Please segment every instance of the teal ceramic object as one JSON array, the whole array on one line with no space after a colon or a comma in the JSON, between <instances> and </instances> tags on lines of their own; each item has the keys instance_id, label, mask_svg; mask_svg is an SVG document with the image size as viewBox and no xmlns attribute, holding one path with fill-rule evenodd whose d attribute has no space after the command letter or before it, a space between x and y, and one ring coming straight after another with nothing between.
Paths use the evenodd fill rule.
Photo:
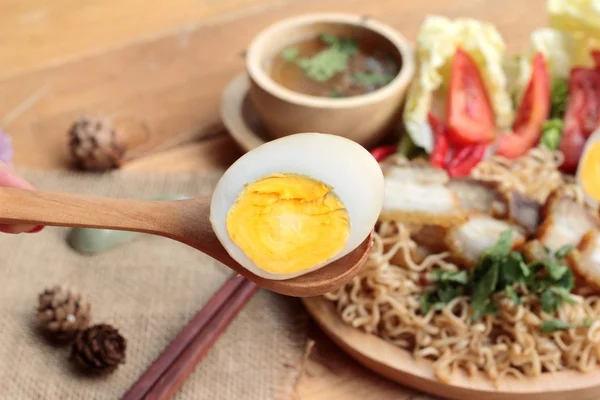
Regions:
<instances>
[{"instance_id":1,"label":"teal ceramic object","mask_svg":"<svg viewBox=\"0 0 600 400\"><path fill-rule=\"evenodd\" d=\"M81 228L72 228L67 236L67 242L76 251L83 254L94 254L109 250L116 247L124 244L133 240L143 234L133 232L103 229ZM190 196L180 195L166 195L155 198L153 200L165 201L172 200L181 200L188 199Z\"/></svg>"}]
</instances>

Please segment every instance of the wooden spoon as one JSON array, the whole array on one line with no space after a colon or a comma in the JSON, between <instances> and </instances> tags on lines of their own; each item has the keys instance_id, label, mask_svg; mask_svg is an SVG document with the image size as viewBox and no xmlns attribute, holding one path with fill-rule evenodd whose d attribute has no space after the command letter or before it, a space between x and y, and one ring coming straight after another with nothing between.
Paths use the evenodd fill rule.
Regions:
<instances>
[{"instance_id":1,"label":"wooden spoon","mask_svg":"<svg viewBox=\"0 0 600 400\"><path fill-rule=\"evenodd\" d=\"M81 195L7 188L0 188L0 223L74 227L84 227L132 231L163 236L184 243L201 251L229 267L264 288L286 295L298 297L307 297L320 295L338 288L354 277L366 260L372 246L372 233L354 250L342 258L324 267L302 276L285 280L271 280L260 277L250 272L231 258L214 233L209 219L210 211L210 197L200 197L186 200L166 201L147 201L105 198Z\"/></svg>"}]
</instances>

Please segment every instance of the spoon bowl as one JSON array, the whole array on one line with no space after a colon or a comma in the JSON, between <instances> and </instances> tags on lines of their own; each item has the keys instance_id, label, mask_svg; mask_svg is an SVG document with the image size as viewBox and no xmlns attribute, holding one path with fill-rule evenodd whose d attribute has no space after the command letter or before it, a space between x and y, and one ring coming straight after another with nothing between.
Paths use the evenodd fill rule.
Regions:
<instances>
[{"instance_id":1,"label":"spoon bowl","mask_svg":"<svg viewBox=\"0 0 600 400\"><path fill-rule=\"evenodd\" d=\"M253 274L234 260L223 247L213 230L209 219L211 198L205 197L171 201L148 201L108 198L62 193L6 188L0 188L0 223L9 224L23 224L70 227L81 227L130 231L156 235L176 240L201 251L262 287L281 294L297 297L309 297L321 295L336 289L351 280L358 272L366 260L373 243L373 232L368 236L358 247L343 257L315 271L288 280L269 280Z\"/></svg>"}]
</instances>

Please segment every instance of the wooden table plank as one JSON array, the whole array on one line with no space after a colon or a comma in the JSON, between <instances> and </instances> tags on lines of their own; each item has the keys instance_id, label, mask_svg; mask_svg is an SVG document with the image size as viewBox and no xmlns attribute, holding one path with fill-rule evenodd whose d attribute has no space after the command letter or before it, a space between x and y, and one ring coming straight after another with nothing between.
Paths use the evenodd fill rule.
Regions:
<instances>
[{"instance_id":1,"label":"wooden table plank","mask_svg":"<svg viewBox=\"0 0 600 400\"><path fill-rule=\"evenodd\" d=\"M42 66L63 63L89 55L107 51L113 48L125 46L137 41L146 41L174 31L186 32L194 29L198 23L217 17L231 18L241 14L240 11L257 11L272 4L282 3L287 0L177 0L165 1L129 0L92 0L88 1L66 0L41 1L37 0L1 0L0 5L0 77L10 76Z\"/></svg>"},{"instance_id":2,"label":"wooden table plank","mask_svg":"<svg viewBox=\"0 0 600 400\"><path fill-rule=\"evenodd\" d=\"M184 40L179 33L54 67L50 67L0 80L0 116L4 115L26 98L44 87L48 87L46 96L24 114L5 127L14 136L17 153L15 162L23 166L45 168L65 168L68 164L65 133L71 122L82 113L100 111L112 116L120 116L138 124L145 121L155 136L164 140L187 131L213 125L219 120L218 111L221 92L229 80L245 67L240 55L252 36L268 24L284 17L304 12L335 10L368 14L381 19L400 29L409 38L414 39L425 14L435 12L452 16L465 15L493 20L495 14L499 26L512 48L523 48L531 28L544 23L545 15L542 11L543 0L524 2L517 0L508 0L500 3L478 0L399 2L395 0L305 0L270 9L262 13L244 16L235 20L235 25L224 23L201 27L187 35ZM528 19L521 19L521 15L528 15Z\"/></svg>"}]
</instances>

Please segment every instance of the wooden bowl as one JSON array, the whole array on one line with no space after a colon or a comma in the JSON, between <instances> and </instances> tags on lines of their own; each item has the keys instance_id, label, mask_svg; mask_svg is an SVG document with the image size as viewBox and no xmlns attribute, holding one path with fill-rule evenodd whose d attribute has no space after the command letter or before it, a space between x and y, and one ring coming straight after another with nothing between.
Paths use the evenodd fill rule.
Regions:
<instances>
[{"instance_id":1,"label":"wooden bowl","mask_svg":"<svg viewBox=\"0 0 600 400\"><path fill-rule=\"evenodd\" d=\"M250 78L250 97L256 110L272 138L277 138L300 132L325 132L346 137L366 146L373 145L397 123L402 102L415 70L415 62L412 49L408 41L396 30L384 24L360 15L333 13L318 13L305 15L281 21L269 27L257 35L249 46L246 56L247 71ZM388 85L367 94L339 99L311 96L293 91L275 82L268 73L273 58L286 47L324 33L356 37L379 41L388 48L393 48L402 63L400 72Z\"/></svg>"}]
</instances>

